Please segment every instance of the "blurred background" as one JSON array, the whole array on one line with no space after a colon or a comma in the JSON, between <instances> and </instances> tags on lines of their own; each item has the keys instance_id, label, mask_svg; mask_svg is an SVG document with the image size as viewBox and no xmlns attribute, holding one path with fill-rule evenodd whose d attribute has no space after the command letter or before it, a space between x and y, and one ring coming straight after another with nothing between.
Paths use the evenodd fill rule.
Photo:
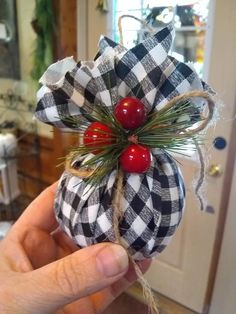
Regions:
<instances>
[{"instance_id":1,"label":"blurred background","mask_svg":"<svg viewBox=\"0 0 236 314\"><path fill-rule=\"evenodd\" d=\"M175 39L169 53L178 60L191 63L203 80L207 81L217 92L220 102L224 104L220 112L220 118L215 127L208 132L204 154L207 162L205 192L206 203L204 212L199 212L199 205L193 192L192 183L198 172L199 165L196 155L186 159L180 158L187 188L187 200L185 216L176 236L170 245L153 264L146 277L154 290L158 293L162 314L194 313L227 314L236 314L236 277L234 269L236 262L236 248L234 243L236 235L235 191L236 187L235 162L236 144L234 137L236 130L235 121L236 87L236 0L134 0L130 1L118 0L39 0L35 1L19 0L0 0L0 237L2 237L11 224L21 213L27 204L47 186L59 178L64 168L57 166L68 151L78 140L76 135L67 134L35 121L33 117L36 104L36 92L39 87L38 79L50 64L67 56L73 56L75 60L92 60L97 53L97 43L102 33L117 42L123 41L125 47L130 48L164 27L169 23L173 23L175 30ZM108 313L129 313L134 309L138 314L147 312L139 285L134 285ZM119 16L131 15L122 19L123 38L118 29Z\"/></svg>"}]
</instances>

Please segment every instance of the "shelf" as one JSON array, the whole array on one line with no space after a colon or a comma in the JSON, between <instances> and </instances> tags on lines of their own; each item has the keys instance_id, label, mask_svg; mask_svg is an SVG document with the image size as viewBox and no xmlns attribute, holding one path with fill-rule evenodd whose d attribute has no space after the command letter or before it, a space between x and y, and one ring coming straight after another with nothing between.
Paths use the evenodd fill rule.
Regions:
<instances>
[{"instance_id":1,"label":"shelf","mask_svg":"<svg viewBox=\"0 0 236 314\"><path fill-rule=\"evenodd\" d=\"M202 27L198 26L200 27L196 26L184 26L180 27L174 29L178 32L192 31L196 32L195 31L197 32L198 31L206 31L206 26L200 26Z\"/></svg>"}]
</instances>

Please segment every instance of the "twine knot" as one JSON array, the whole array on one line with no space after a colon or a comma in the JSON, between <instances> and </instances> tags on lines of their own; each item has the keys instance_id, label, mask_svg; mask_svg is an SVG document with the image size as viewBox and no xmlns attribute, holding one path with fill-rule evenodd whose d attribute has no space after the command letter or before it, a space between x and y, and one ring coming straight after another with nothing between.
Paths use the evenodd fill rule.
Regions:
<instances>
[{"instance_id":1,"label":"twine knot","mask_svg":"<svg viewBox=\"0 0 236 314\"><path fill-rule=\"evenodd\" d=\"M138 136L133 134L128 137L128 141L134 144L138 144Z\"/></svg>"}]
</instances>

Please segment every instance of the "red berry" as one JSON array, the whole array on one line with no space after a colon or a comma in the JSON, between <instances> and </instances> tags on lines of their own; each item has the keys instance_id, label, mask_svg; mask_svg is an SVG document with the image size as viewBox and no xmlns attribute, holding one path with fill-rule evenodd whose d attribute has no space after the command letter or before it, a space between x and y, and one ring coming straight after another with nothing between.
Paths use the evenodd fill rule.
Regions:
<instances>
[{"instance_id":1,"label":"red berry","mask_svg":"<svg viewBox=\"0 0 236 314\"><path fill-rule=\"evenodd\" d=\"M145 107L143 103L138 99L134 97L126 97L117 103L117 104L115 108L115 116L116 118L125 129L132 130L137 128L142 125L145 121L147 116L147 112Z\"/></svg>"},{"instance_id":2,"label":"red berry","mask_svg":"<svg viewBox=\"0 0 236 314\"><path fill-rule=\"evenodd\" d=\"M84 133L84 145L88 147L92 147L97 148L92 153L97 154L101 152L103 148L114 142L114 138L112 136L112 130L106 125L102 123L98 122L93 122L86 130ZM101 149L97 149L98 148L100 148Z\"/></svg>"},{"instance_id":3,"label":"red berry","mask_svg":"<svg viewBox=\"0 0 236 314\"><path fill-rule=\"evenodd\" d=\"M132 144L126 148L122 153L120 157L120 163L123 170L130 173L144 173L149 169L151 162L151 154L149 149L145 146L137 144Z\"/></svg>"}]
</instances>

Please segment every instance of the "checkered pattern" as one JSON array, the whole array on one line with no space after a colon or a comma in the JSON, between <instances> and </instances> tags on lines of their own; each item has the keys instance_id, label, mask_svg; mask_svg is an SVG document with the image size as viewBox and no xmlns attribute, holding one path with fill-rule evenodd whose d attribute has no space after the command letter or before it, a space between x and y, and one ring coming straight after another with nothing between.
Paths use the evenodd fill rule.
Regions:
<instances>
[{"instance_id":1,"label":"checkered pattern","mask_svg":"<svg viewBox=\"0 0 236 314\"><path fill-rule=\"evenodd\" d=\"M163 250L169 242L173 235L181 219L185 196L184 186L182 177L177 167L172 158L163 152L157 150L153 152L154 156L151 167L146 174L139 175L131 174L126 174L124 180L124 196L122 202L122 207L125 215L120 223L120 232L124 246L128 249L129 253L137 260L148 258L155 256ZM56 215L60 225L64 230L79 246L84 247L93 244L105 241L115 241L115 238L112 225L113 217L113 210L111 205L115 188L115 184L116 170L106 176L97 188L86 186L82 180L65 172L62 177L59 183L55 204Z\"/></svg>"},{"instance_id":2,"label":"checkered pattern","mask_svg":"<svg viewBox=\"0 0 236 314\"><path fill-rule=\"evenodd\" d=\"M167 101L178 95L191 90L200 90L207 89L207 86L201 81L191 65L187 65L178 61L172 57L168 56L168 52L171 46L173 35L173 30L171 24L153 36L148 38L142 43L129 50L105 37L102 37L99 43L99 53L95 61L83 62L77 63L70 58L66 58L50 66L43 76L40 81L44 85L37 94L38 102L35 115L40 120L61 128L73 128L74 126L67 121L62 120L62 117L83 115L87 105L91 106L102 103L109 107L116 104L122 98L128 96L134 96L142 100L149 111L153 108L158 109L164 106Z\"/></svg>"},{"instance_id":3,"label":"checkered pattern","mask_svg":"<svg viewBox=\"0 0 236 314\"><path fill-rule=\"evenodd\" d=\"M173 97L191 90L203 90L208 88L206 84L201 81L191 66L180 62L167 55L173 38L173 29L171 24L153 36L148 38L142 43L129 50L105 37L101 38L99 45L99 52L94 61L75 63L71 58L67 58L53 65L46 71L41 80L43 86L38 93L38 104L35 115L40 120L58 127L73 129L73 125L61 117L68 116L83 116L84 112L96 104L102 103L111 109L121 98L128 96L134 96L142 100L148 110L161 108ZM152 164L147 173L139 175L135 174L126 174L124 181L124 194L122 201L124 215L120 225L120 231L122 242L133 257L137 260L153 257L162 251L170 241L181 219L184 206L185 193L183 180L180 171L171 157L165 152L158 150L153 150L153 157ZM86 186L82 180L66 172L62 175L59 185L55 202L56 215L61 226L70 237L81 247L104 241L115 241L112 225L113 210L111 205L114 194L116 171L114 170L105 177L97 188Z\"/></svg>"}]
</instances>

